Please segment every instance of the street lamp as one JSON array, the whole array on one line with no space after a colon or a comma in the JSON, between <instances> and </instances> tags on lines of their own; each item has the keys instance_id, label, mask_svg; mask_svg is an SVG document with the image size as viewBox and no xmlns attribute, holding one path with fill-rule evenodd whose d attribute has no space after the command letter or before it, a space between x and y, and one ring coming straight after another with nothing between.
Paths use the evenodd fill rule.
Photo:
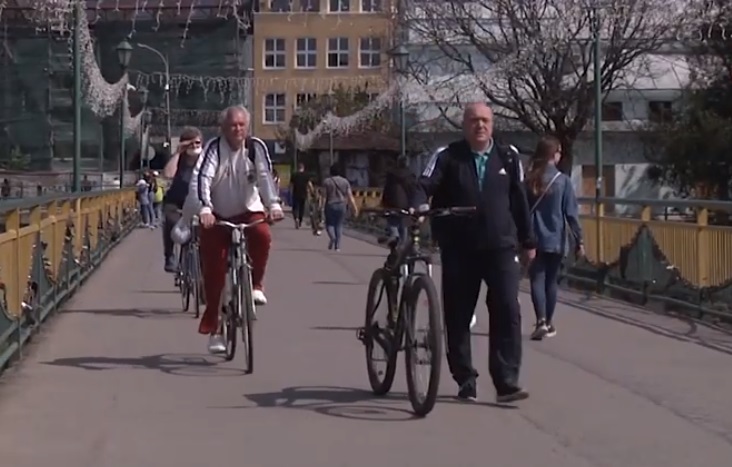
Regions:
<instances>
[{"instance_id":1,"label":"street lamp","mask_svg":"<svg viewBox=\"0 0 732 467\"><path fill-rule=\"evenodd\" d=\"M602 138L603 134L602 127L602 66L600 57L601 47L601 33L598 1L592 3L591 13L592 17L593 49L593 67L595 99L595 114L594 118L595 130L595 164L596 168L595 181L595 196L594 211L596 224L596 259L598 262L602 260L601 252L602 238L600 220L604 213L600 203L603 193L603 149Z\"/></svg>"},{"instance_id":2,"label":"street lamp","mask_svg":"<svg viewBox=\"0 0 732 467\"><path fill-rule=\"evenodd\" d=\"M120 104L120 147L119 170L119 178L120 188L123 188L124 184L125 160L125 115L124 108L127 98L127 86L125 86L122 91L122 98ZM116 50L119 64L122 70L122 78L126 75L131 58L133 48L126 38L116 47Z\"/></svg>"},{"instance_id":3,"label":"street lamp","mask_svg":"<svg viewBox=\"0 0 732 467\"><path fill-rule=\"evenodd\" d=\"M147 149L145 138L145 135L147 123L147 103L149 91L145 88L141 88L138 90L140 97L141 104L140 127L140 143L139 168L140 178L142 177L143 171L143 157L144 153Z\"/></svg>"},{"instance_id":4,"label":"street lamp","mask_svg":"<svg viewBox=\"0 0 732 467\"><path fill-rule=\"evenodd\" d=\"M163 62L165 74L164 92L165 98L166 124L167 131L166 138L166 145L170 148L172 139L171 118L170 93L170 71L169 62L166 56L156 49L148 45L139 42L134 45L140 48L145 49L157 55L161 60Z\"/></svg>"},{"instance_id":5,"label":"street lamp","mask_svg":"<svg viewBox=\"0 0 732 467\"><path fill-rule=\"evenodd\" d=\"M84 13L82 10L81 2L77 2L74 8L73 54L73 112L74 116L73 127L73 144L74 148L73 161L73 190L76 194L81 191L81 181L80 177L81 167L81 129L82 93L81 78L81 17Z\"/></svg>"},{"instance_id":6,"label":"street lamp","mask_svg":"<svg viewBox=\"0 0 732 467\"><path fill-rule=\"evenodd\" d=\"M403 89L405 79L407 75L407 70L409 62L409 51L401 44L388 52L389 57L392 59L397 72L402 79L402 87L400 87L399 106L400 136L400 149L401 157L406 157L406 115L404 103L405 94Z\"/></svg>"},{"instance_id":7,"label":"street lamp","mask_svg":"<svg viewBox=\"0 0 732 467\"><path fill-rule=\"evenodd\" d=\"M329 118L328 122L329 140L329 167L332 167L334 163L334 136L333 132L332 123L333 119ZM331 86L328 92L328 104L329 114L334 115L334 92Z\"/></svg>"}]
</instances>

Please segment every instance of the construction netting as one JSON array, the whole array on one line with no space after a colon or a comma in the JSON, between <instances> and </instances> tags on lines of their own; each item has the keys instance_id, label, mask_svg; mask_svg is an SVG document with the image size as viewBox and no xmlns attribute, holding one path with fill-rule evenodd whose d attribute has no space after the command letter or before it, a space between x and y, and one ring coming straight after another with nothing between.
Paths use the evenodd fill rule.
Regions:
<instances>
[{"instance_id":1,"label":"construction netting","mask_svg":"<svg viewBox=\"0 0 732 467\"><path fill-rule=\"evenodd\" d=\"M225 16L208 14L165 22L151 13L134 15L134 21L112 17L93 17L90 9L84 21L85 32L82 36L82 64L84 85L81 133L83 166L91 168L114 167L120 155L120 85L122 73L116 48L125 37L133 47L128 70L127 103L123 119L126 138L126 160L133 161L140 152L140 141L149 142L154 149L146 148L143 154L165 150L169 131L174 137L179 127L186 125L215 127L218 112L229 104L248 102L251 62L246 32L240 21ZM11 170L35 169L48 170L60 161L73 158L73 88L72 43L68 25L58 30L36 24L5 11L0 16L0 165ZM169 113L166 97L166 80L169 84ZM169 69L169 82L166 78L166 61Z\"/></svg>"}]
</instances>

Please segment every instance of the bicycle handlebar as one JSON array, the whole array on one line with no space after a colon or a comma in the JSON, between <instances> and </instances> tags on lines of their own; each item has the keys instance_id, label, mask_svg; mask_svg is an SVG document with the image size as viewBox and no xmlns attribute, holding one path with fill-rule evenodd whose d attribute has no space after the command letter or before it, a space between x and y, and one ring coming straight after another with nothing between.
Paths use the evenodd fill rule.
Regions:
<instances>
[{"instance_id":1,"label":"bicycle handlebar","mask_svg":"<svg viewBox=\"0 0 732 467\"><path fill-rule=\"evenodd\" d=\"M474 213L478 209L475 207L449 207L445 208L435 208L424 211L417 211L411 212L407 210L386 208L382 209L369 209L363 210L363 212L376 214L382 217L404 217L417 219L421 217L439 217L455 215L466 215Z\"/></svg>"},{"instance_id":2,"label":"bicycle handlebar","mask_svg":"<svg viewBox=\"0 0 732 467\"><path fill-rule=\"evenodd\" d=\"M259 219L254 221L250 223L243 223L239 224L233 223L226 221L220 220L216 221L216 225L228 227L233 229L244 230L268 221L265 217L264 219Z\"/></svg>"}]
</instances>

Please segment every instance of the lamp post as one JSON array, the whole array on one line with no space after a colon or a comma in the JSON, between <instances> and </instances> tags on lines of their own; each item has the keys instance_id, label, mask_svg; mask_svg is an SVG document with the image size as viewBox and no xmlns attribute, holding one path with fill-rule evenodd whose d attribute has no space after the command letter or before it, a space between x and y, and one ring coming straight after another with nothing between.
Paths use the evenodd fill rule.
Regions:
<instances>
[{"instance_id":1,"label":"lamp post","mask_svg":"<svg viewBox=\"0 0 732 467\"><path fill-rule=\"evenodd\" d=\"M81 106L82 108L81 85L81 27L80 20L83 13L82 10L81 2L76 2L74 8L73 55L73 112L74 116L73 125L73 192L77 193L81 191Z\"/></svg>"},{"instance_id":2,"label":"lamp post","mask_svg":"<svg viewBox=\"0 0 732 467\"><path fill-rule=\"evenodd\" d=\"M409 58L409 51L401 44L389 51L388 54L393 61L396 70L398 74L402 79L402 85L399 91L399 111L400 133L400 153L401 157L406 157L406 115L404 103L404 99L405 95L403 86L408 66Z\"/></svg>"},{"instance_id":3,"label":"lamp post","mask_svg":"<svg viewBox=\"0 0 732 467\"><path fill-rule=\"evenodd\" d=\"M145 88L139 89L141 104L140 129L140 144L139 167L139 176L142 177L144 167L143 162L143 158L146 152L147 148L145 137L148 116L146 107L149 91Z\"/></svg>"},{"instance_id":4,"label":"lamp post","mask_svg":"<svg viewBox=\"0 0 732 467\"><path fill-rule=\"evenodd\" d=\"M595 196L594 211L596 224L596 260L601 261L602 238L600 220L604 213L600 203L603 193L603 148L602 139L603 135L602 126L602 74L600 54L601 50L601 36L598 0L593 2L591 11L592 19L593 45L593 67L595 99L595 114L594 118L595 130L594 140L595 144L595 164L596 168L595 183Z\"/></svg>"},{"instance_id":5,"label":"lamp post","mask_svg":"<svg viewBox=\"0 0 732 467\"><path fill-rule=\"evenodd\" d=\"M125 159L125 117L124 106L126 105L127 95L127 86L125 86L122 91L122 98L120 104L120 147L119 170L119 185L122 189L124 185ZM133 48L125 38L116 48L119 63L122 70L122 78L126 75L128 66L130 62Z\"/></svg>"},{"instance_id":6,"label":"lamp post","mask_svg":"<svg viewBox=\"0 0 732 467\"><path fill-rule=\"evenodd\" d=\"M334 137L332 125L332 121L328 121L329 141L329 167L332 167L334 163ZM330 114L334 114L334 93L332 87L328 90L328 106Z\"/></svg>"},{"instance_id":7,"label":"lamp post","mask_svg":"<svg viewBox=\"0 0 732 467\"><path fill-rule=\"evenodd\" d=\"M157 55L161 60L163 62L165 75L164 91L165 101L166 123L166 144L169 149L172 141L171 117L170 94L170 71L169 62L166 56L156 49L148 45L141 43L136 43L135 45L140 48L145 49Z\"/></svg>"}]
</instances>

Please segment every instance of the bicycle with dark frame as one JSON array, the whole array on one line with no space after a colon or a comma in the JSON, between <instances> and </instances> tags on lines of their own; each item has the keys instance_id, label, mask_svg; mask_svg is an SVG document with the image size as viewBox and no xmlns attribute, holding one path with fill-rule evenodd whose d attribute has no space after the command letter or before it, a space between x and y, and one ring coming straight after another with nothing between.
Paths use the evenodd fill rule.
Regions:
<instances>
[{"instance_id":1,"label":"bicycle with dark frame","mask_svg":"<svg viewBox=\"0 0 732 467\"><path fill-rule=\"evenodd\" d=\"M191 223L190 233L190 237L187 242L177 247L179 255L178 270L175 279L175 284L179 289L181 295L183 312L187 312L190 308L191 298L193 299L195 313L194 314L195 318L199 318L201 305L203 302L203 295L202 276L199 251L198 232L199 227L195 221Z\"/></svg>"},{"instance_id":2,"label":"bicycle with dark frame","mask_svg":"<svg viewBox=\"0 0 732 467\"><path fill-rule=\"evenodd\" d=\"M384 217L398 216L409 220L408 236L400 242L394 240L389 244L390 252L383 266L374 271L369 282L364 327L358 330L358 338L365 346L368 378L374 394L383 395L389 392L393 384L399 351L404 351L409 400L416 415L425 416L432 410L436 402L440 376L443 349L442 318L439 296L432 277L432 254L423 250L421 243L420 218L467 215L475 212L476 207L453 207L449 208L437 208L418 213L399 209L374 209L366 212ZM428 314L428 330L422 335L418 335L416 324L417 305L421 302L422 294L426 299ZM418 385L417 364L428 364L430 368L427 387L423 389ZM382 327L374 319L379 306L385 298L387 306L386 324ZM383 371L376 368L377 360L374 355L376 348L384 351L386 367ZM418 350L428 348L430 354L427 359L418 358ZM424 264L425 270L420 272L416 268L417 264Z\"/></svg>"}]
</instances>

